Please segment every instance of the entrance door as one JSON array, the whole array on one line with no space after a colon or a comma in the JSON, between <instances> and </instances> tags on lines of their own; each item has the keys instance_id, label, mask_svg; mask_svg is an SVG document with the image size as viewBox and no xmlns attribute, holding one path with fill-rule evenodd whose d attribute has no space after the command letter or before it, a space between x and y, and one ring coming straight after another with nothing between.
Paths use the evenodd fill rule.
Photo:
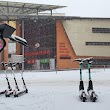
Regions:
<instances>
[{"instance_id":1,"label":"entrance door","mask_svg":"<svg viewBox=\"0 0 110 110\"><path fill-rule=\"evenodd\" d=\"M50 69L50 60L48 59L41 59L40 62L40 68L41 70L45 70Z\"/></svg>"}]
</instances>

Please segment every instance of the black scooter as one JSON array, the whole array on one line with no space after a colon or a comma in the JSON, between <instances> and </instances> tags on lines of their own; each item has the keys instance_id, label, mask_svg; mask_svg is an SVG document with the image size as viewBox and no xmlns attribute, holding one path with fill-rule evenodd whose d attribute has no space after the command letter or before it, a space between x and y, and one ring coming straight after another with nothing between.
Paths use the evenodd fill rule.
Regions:
<instances>
[{"instance_id":1,"label":"black scooter","mask_svg":"<svg viewBox=\"0 0 110 110\"><path fill-rule=\"evenodd\" d=\"M90 68L92 61L93 63L92 59L94 58L88 58L86 59L88 63L88 67L89 79L88 87L87 91L92 102L95 102L98 98L98 97L93 89L93 83L91 77L91 73Z\"/></svg>"},{"instance_id":2,"label":"black scooter","mask_svg":"<svg viewBox=\"0 0 110 110\"><path fill-rule=\"evenodd\" d=\"M78 61L79 62L80 72L80 78L79 91L79 95L80 99L84 102L87 100L87 96L85 91L84 88L84 84L82 78L82 72L83 64L85 60L83 59L76 59L73 61Z\"/></svg>"},{"instance_id":3,"label":"black scooter","mask_svg":"<svg viewBox=\"0 0 110 110\"><path fill-rule=\"evenodd\" d=\"M6 78L6 79L8 87L7 89L1 92L0 93L1 94L5 94L6 97L10 97L8 96L12 95L12 88L11 87L8 79L6 69L7 71L8 64L5 62L1 62L0 65L1 63L5 72Z\"/></svg>"},{"instance_id":4,"label":"black scooter","mask_svg":"<svg viewBox=\"0 0 110 110\"><path fill-rule=\"evenodd\" d=\"M28 90L25 83L23 76L23 72L20 67L21 77L23 78L21 78L23 82L23 90L20 90L17 83L15 76L13 67L17 65L19 65L19 68L21 64L25 62L11 62L9 63L12 70L12 73L14 77L15 85L16 86L14 91L13 92L14 97L17 97L26 93L28 93Z\"/></svg>"}]
</instances>

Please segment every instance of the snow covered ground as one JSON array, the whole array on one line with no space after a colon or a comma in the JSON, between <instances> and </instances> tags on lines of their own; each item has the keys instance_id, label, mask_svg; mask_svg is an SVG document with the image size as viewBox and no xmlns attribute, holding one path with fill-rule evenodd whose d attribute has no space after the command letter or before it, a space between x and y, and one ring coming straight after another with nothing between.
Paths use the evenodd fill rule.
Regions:
<instances>
[{"instance_id":1,"label":"snow covered ground","mask_svg":"<svg viewBox=\"0 0 110 110\"><path fill-rule=\"evenodd\" d=\"M0 98L0 109L3 110L87 110L85 109L94 110L109 110L110 108L110 69L100 69L92 69L91 72L92 77L94 86L94 90L95 90L98 96L98 98L97 102L91 102L88 98L87 102L81 102L79 98L79 70L62 71L58 71L56 75L56 73L55 71L49 72L28 72L28 71L23 73L26 84L29 91L29 93L21 96L17 98L11 97L6 98L4 95L1 95ZM2 74L2 72L0 72L0 91L1 91L7 88L7 86L5 78L5 74ZM88 82L88 72L87 70L83 70L83 79L85 87L85 91L87 90ZM22 83L20 73L18 73L14 72L16 73L16 77L18 84L22 91ZM12 87L14 89L15 87L13 79L13 75L8 71L9 74L8 75L9 80Z\"/></svg>"}]
</instances>

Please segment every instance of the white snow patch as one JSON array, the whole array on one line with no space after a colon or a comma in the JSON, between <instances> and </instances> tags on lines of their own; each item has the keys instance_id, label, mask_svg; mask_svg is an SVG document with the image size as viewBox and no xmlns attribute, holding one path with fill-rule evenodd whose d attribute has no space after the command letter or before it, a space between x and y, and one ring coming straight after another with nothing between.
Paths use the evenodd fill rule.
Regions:
<instances>
[{"instance_id":1,"label":"white snow patch","mask_svg":"<svg viewBox=\"0 0 110 110\"><path fill-rule=\"evenodd\" d=\"M57 75L55 71L51 72L31 72L33 71L28 72L24 72L23 74L29 93L21 96L17 98L11 97L7 98L3 95L0 96L0 106L1 110L87 110L85 109L94 110L109 110L110 106L109 108L110 100L109 102L110 96L110 69L100 69L92 69L91 72L91 74L94 86L94 89L98 96L98 98L97 102L91 102L88 98L87 102L81 102L81 100L79 98L79 70L63 71L59 71L58 70ZM5 74L0 74L0 91L7 89L7 84L5 78ZM85 87L85 91L87 90L88 82L88 70L83 70L83 79ZM23 86L22 84L21 77L20 73L18 73L14 72L16 73L15 75L19 86L22 91ZM8 77L11 85L14 90L15 86L13 79L13 75L9 73L10 74L7 74Z\"/></svg>"}]
</instances>

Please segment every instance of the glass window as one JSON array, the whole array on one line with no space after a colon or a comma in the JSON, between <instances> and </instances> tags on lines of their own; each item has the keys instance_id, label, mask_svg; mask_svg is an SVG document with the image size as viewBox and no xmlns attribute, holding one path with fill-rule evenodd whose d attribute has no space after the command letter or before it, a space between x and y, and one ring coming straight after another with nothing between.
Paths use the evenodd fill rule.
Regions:
<instances>
[{"instance_id":1,"label":"glass window","mask_svg":"<svg viewBox=\"0 0 110 110\"><path fill-rule=\"evenodd\" d=\"M110 28L94 28L96 27L92 28L92 32L95 33L110 33Z\"/></svg>"},{"instance_id":2,"label":"glass window","mask_svg":"<svg viewBox=\"0 0 110 110\"><path fill-rule=\"evenodd\" d=\"M54 57L56 54L56 24L55 20L49 19L36 19L36 23L34 20L25 20L24 23L24 37L27 41L28 43L28 47L24 47L24 53L26 56L24 57L28 60L26 61L41 59L47 59L54 58ZM34 64L28 63L26 64L28 65L32 65ZM36 44L39 44L39 47L36 47ZM25 65L25 69L27 68L28 70L28 66L26 67Z\"/></svg>"},{"instance_id":3,"label":"glass window","mask_svg":"<svg viewBox=\"0 0 110 110\"><path fill-rule=\"evenodd\" d=\"M92 45L101 46L110 46L110 42L87 42L84 44L88 45Z\"/></svg>"}]
</instances>

